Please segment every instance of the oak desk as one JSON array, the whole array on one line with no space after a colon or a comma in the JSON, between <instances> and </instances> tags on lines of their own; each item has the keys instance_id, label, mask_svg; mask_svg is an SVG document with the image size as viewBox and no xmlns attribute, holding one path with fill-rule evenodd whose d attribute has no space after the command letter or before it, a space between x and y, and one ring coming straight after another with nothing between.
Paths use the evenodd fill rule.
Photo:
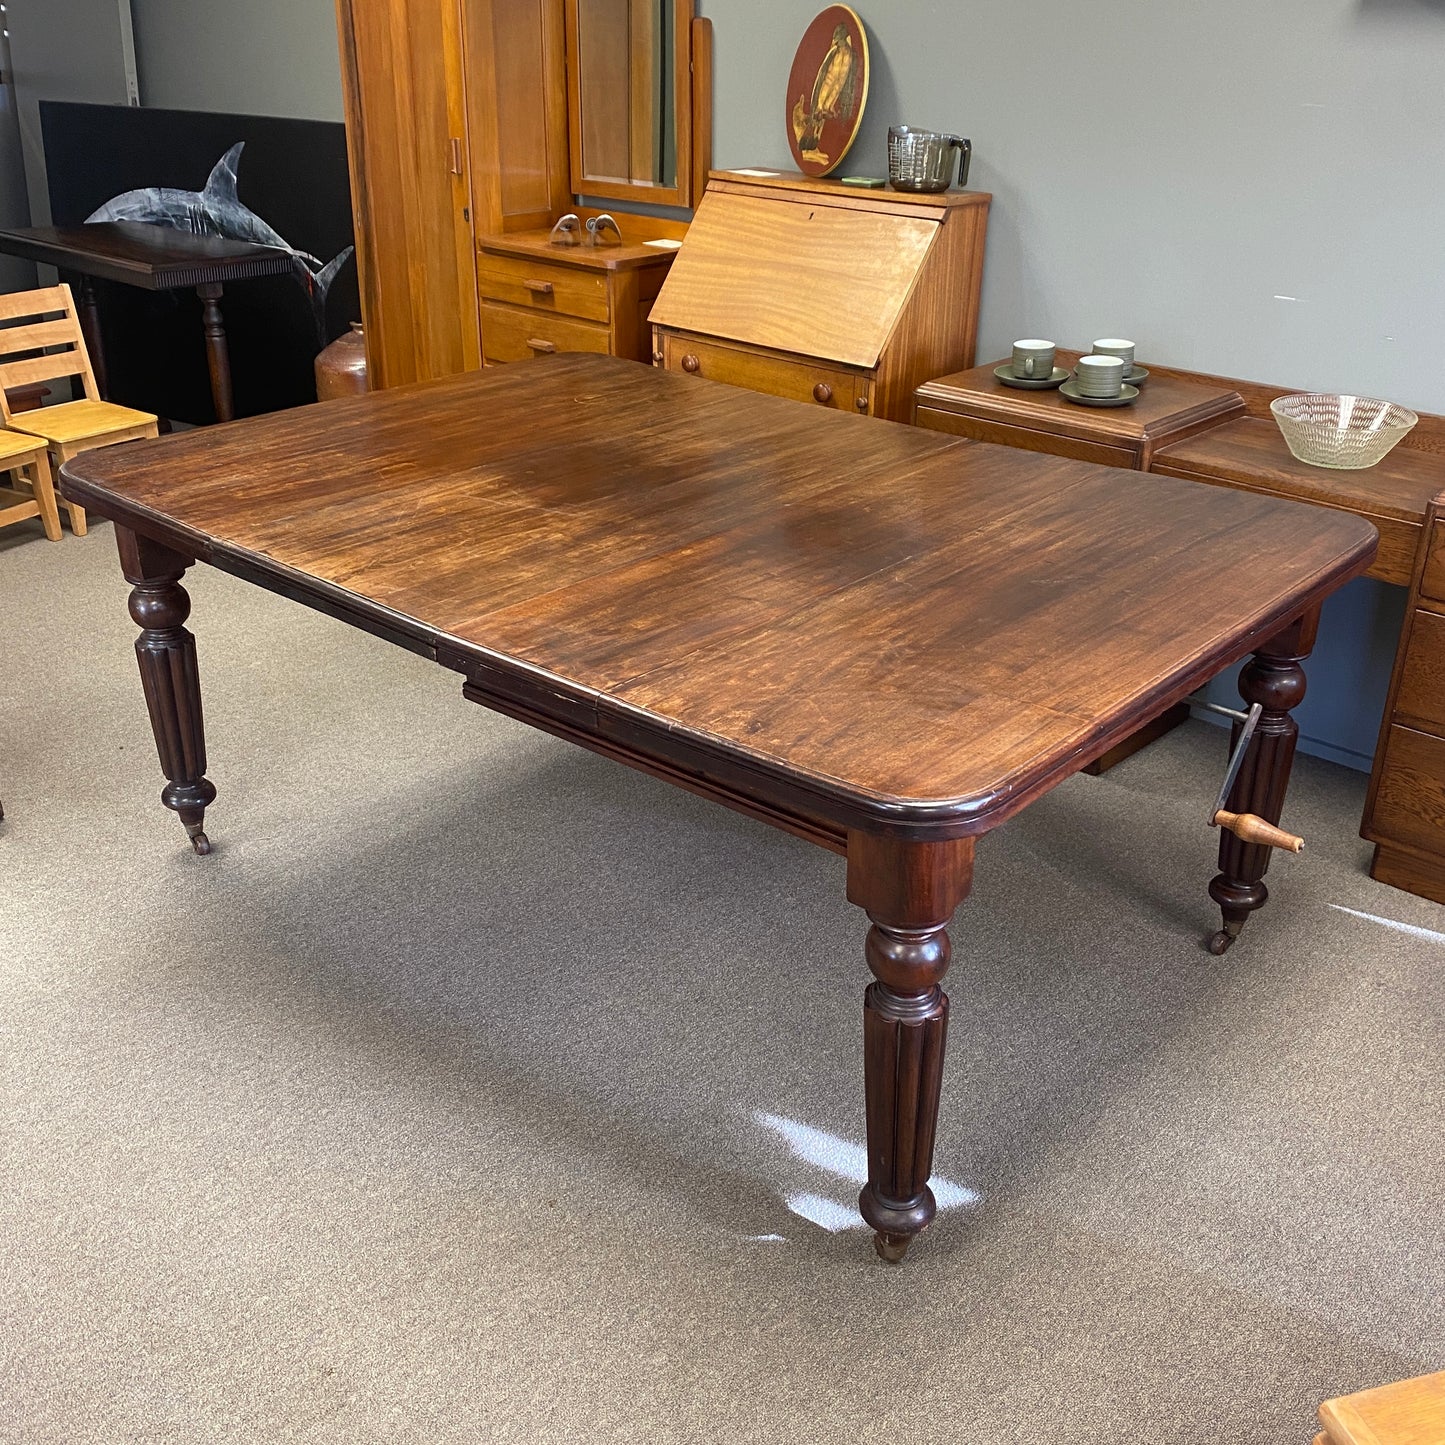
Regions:
<instances>
[{"instance_id":1,"label":"oak desk","mask_svg":"<svg viewBox=\"0 0 1445 1445\"><path fill-rule=\"evenodd\" d=\"M864 1039L869 1175L859 1203L882 1254L895 1259L932 1217L931 1168L948 1006L940 984L951 958L946 925L969 891L976 840L1227 665L1253 650L1240 690L1265 710L1229 806L1279 820L1297 730L1291 718L1323 598L1371 564L1377 537L1370 524L1339 512L938 436L590 355L568 355L346 400L192 433L88 453L62 468L62 491L115 522L146 696L167 783L161 796L205 853L204 810L210 802L195 655L181 575L198 559L347 621L460 672L466 697L845 854L848 898L869 915ZM1233 935L1264 899L1269 848L1223 835L1213 894Z\"/></svg>"},{"instance_id":2,"label":"oak desk","mask_svg":"<svg viewBox=\"0 0 1445 1445\"><path fill-rule=\"evenodd\" d=\"M296 263L289 252L273 247L215 236L199 235L147 223L121 221L89 223L77 226L0 229L0 251L82 275L79 311L101 396L110 396L93 277L153 291L194 288L203 303L202 317L212 397L217 419L225 422L235 417L228 345L219 303L225 282L285 273Z\"/></svg>"}]
</instances>

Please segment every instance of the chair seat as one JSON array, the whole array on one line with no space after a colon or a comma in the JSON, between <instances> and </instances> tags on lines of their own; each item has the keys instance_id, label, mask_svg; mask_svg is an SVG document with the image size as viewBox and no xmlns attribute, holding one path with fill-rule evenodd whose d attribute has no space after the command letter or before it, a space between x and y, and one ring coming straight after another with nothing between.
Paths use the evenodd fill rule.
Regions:
<instances>
[{"instance_id":1,"label":"chair seat","mask_svg":"<svg viewBox=\"0 0 1445 1445\"><path fill-rule=\"evenodd\" d=\"M32 455L45 446L42 438L13 431L0 429L0 469L18 464L25 458Z\"/></svg>"},{"instance_id":2,"label":"chair seat","mask_svg":"<svg viewBox=\"0 0 1445 1445\"><path fill-rule=\"evenodd\" d=\"M12 416L11 428L61 444L81 441L88 438L129 428L156 424L157 419L154 415L109 402L85 399L36 409Z\"/></svg>"}]
</instances>

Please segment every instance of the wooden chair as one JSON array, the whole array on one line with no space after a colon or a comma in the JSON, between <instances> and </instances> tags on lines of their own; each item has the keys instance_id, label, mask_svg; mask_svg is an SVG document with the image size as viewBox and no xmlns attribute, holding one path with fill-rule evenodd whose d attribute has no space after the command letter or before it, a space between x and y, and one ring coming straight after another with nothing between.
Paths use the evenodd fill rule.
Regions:
<instances>
[{"instance_id":1,"label":"wooden chair","mask_svg":"<svg viewBox=\"0 0 1445 1445\"><path fill-rule=\"evenodd\" d=\"M0 420L6 428L41 439L55 467L85 450L134 439L159 435L156 416L101 400L68 284L54 287L0 296ZM13 414L5 390L68 377L81 377L84 399ZM62 498L75 535L86 534L85 509Z\"/></svg>"},{"instance_id":2,"label":"wooden chair","mask_svg":"<svg viewBox=\"0 0 1445 1445\"><path fill-rule=\"evenodd\" d=\"M47 453L47 443L38 437L0 430L0 471L16 474L28 484L29 492L0 484L0 527L36 516L41 519L47 538L53 541L61 540L60 521Z\"/></svg>"},{"instance_id":3,"label":"wooden chair","mask_svg":"<svg viewBox=\"0 0 1445 1445\"><path fill-rule=\"evenodd\" d=\"M1319 1409L1319 1418L1324 1431L1316 1437L1314 1445L1436 1445L1445 1439L1445 1371L1362 1391L1325 1402Z\"/></svg>"}]
</instances>

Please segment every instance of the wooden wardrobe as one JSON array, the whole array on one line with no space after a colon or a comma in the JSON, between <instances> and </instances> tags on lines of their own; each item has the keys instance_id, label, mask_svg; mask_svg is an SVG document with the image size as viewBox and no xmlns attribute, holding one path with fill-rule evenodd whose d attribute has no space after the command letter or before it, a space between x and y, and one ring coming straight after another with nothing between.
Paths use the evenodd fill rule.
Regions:
<instances>
[{"instance_id":1,"label":"wooden wardrobe","mask_svg":"<svg viewBox=\"0 0 1445 1445\"><path fill-rule=\"evenodd\" d=\"M475 236L546 223L568 201L567 120L562 6L557 0L336 0L358 264L372 386L383 387L456 373L481 366Z\"/></svg>"}]
</instances>

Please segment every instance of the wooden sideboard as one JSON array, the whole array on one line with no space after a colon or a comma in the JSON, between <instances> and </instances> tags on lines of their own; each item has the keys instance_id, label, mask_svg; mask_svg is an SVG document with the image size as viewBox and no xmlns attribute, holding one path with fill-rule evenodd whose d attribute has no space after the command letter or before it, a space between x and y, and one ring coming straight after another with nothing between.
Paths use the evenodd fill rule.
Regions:
<instances>
[{"instance_id":1,"label":"wooden sideboard","mask_svg":"<svg viewBox=\"0 0 1445 1445\"><path fill-rule=\"evenodd\" d=\"M841 410L901 420L912 415L914 389L925 379L971 363L975 346L986 227L991 196L966 190L927 194L862 190L788 173L713 172L681 251L651 310L655 365Z\"/></svg>"},{"instance_id":2,"label":"wooden sideboard","mask_svg":"<svg viewBox=\"0 0 1445 1445\"><path fill-rule=\"evenodd\" d=\"M1081 408L1050 391L1024 391L1004 386L993 376L994 363L932 381L917 389L915 419L920 425L977 439L1139 469L1346 510L1369 519L1380 531L1379 553L1367 576L1411 589L1409 613L1400 639L1361 830L1375 846L1372 877L1445 904L1445 530L1439 494L1445 486L1445 417L1423 414L1417 427L1376 467L1352 472L1301 464L1288 452L1268 405L1290 389L1153 365L1140 358L1151 374L1136 405L1114 409ZM1060 364L1071 365L1078 353L1060 352Z\"/></svg>"},{"instance_id":3,"label":"wooden sideboard","mask_svg":"<svg viewBox=\"0 0 1445 1445\"><path fill-rule=\"evenodd\" d=\"M1375 845L1371 873L1380 880L1445 904L1445 494L1435 496L1427 512L1381 730L1361 834Z\"/></svg>"},{"instance_id":4,"label":"wooden sideboard","mask_svg":"<svg viewBox=\"0 0 1445 1445\"><path fill-rule=\"evenodd\" d=\"M633 234L669 239L686 228L678 223L659 223L621 214L616 218L625 235L621 244L558 246L551 241L549 229L481 237L478 243L478 282L481 312L483 361L490 365L558 352L597 352L647 362L651 352L648 313L677 252L648 245Z\"/></svg>"}]
</instances>

